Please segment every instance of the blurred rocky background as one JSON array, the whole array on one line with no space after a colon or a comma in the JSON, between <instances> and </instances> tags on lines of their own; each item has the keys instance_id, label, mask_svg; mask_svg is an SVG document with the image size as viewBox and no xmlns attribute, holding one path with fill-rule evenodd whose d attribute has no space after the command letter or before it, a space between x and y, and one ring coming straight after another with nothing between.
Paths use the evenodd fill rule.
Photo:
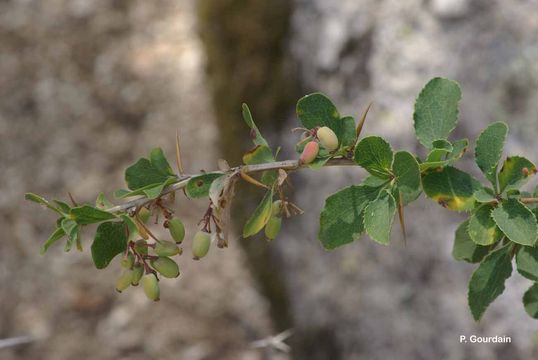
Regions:
<instances>
[{"instance_id":1,"label":"blurred rocky background","mask_svg":"<svg viewBox=\"0 0 538 360\"><path fill-rule=\"evenodd\" d=\"M0 339L29 334L36 340L29 344L0 350L0 359L497 359L531 359L538 356L536 322L527 317L519 301L529 281L513 276L506 290L476 325L466 306L466 285L473 266L454 262L450 255L454 230L463 217L422 199L407 209L408 242L406 247L395 226L391 247L380 247L366 238L328 254L316 240L318 216L325 197L342 186L359 181L365 174L358 170L331 169L294 174L294 200L308 212L285 223L283 235L269 245L261 239L235 239L225 251L213 249L207 259L196 263L182 257L182 275L178 281L163 281L162 300L154 305L135 287L120 295L112 289L120 268L115 264L103 271L94 270L88 252L64 254L60 245L40 257L39 246L52 230L53 215L22 200L26 190L63 199L70 190L78 201L91 202L101 189L109 195L123 185L123 169L156 145L173 155L175 129L180 128L185 165L189 172L215 168L219 156L237 164L247 130L240 117L240 102L249 102L258 123L273 144L284 144L283 157L292 157L295 137L288 129L298 125L293 115L294 101L304 93L320 90L332 98L343 113L358 117L369 101L375 101L364 132L382 134L398 148L417 151L412 124L412 104L421 87L434 75L458 79L464 94L459 125L454 136L474 139L488 122L505 119L512 128L506 150L537 160L535 140L538 130L538 1L446 0L274 0L160 0L151 2L139 0L0 0L0 228ZM251 342L293 327L291 354L273 354L250 347ZM461 335L511 335L512 344L459 345ZM192 233L205 203L182 200L177 207ZM260 194L244 191L235 214L239 224ZM460 165L475 172L470 155Z\"/></svg>"}]
</instances>

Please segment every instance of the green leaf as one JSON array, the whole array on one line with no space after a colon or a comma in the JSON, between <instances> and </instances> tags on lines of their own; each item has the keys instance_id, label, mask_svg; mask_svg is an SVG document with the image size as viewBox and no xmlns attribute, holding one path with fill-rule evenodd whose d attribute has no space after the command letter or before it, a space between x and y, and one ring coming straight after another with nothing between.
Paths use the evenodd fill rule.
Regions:
<instances>
[{"instance_id":1,"label":"green leaf","mask_svg":"<svg viewBox=\"0 0 538 360\"><path fill-rule=\"evenodd\" d=\"M106 197L102 191L98 196L95 203L96 208L103 210L105 210L114 206Z\"/></svg>"},{"instance_id":2,"label":"green leaf","mask_svg":"<svg viewBox=\"0 0 538 360\"><path fill-rule=\"evenodd\" d=\"M259 145L269 147L269 146L267 142L260 132L253 120L253 118L249 108L246 104L242 103L242 112L243 118L247 125L251 130L251 137L255 145Z\"/></svg>"},{"instance_id":3,"label":"green leaf","mask_svg":"<svg viewBox=\"0 0 538 360\"><path fill-rule=\"evenodd\" d=\"M453 149L449 156L447 157L451 160L456 160L460 159L467 150L469 143L468 139L462 139L455 141L452 145Z\"/></svg>"},{"instance_id":4,"label":"green leaf","mask_svg":"<svg viewBox=\"0 0 538 360\"><path fill-rule=\"evenodd\" d=\"M507 245L491 253L481 262L479 266L474 272L471 277L469 284L468 301L473 317L476 321L480 320L487 307L504 291L505 287L504 282L511 276L512 270L511 257L510 255L511 245Z\"/></svg>"},{"instance_id":5,"label":"green leaf","mask_svg":"<svg viewBox=\"0 0 538 360\"><path fill-rule=\"evenodd\" d=\"M518 189L527 182L530 176L536 174L536 166L524 157L517 156L513 156L506 159L499 173L498 178L501 193L513 189Z\"/></svg>"},{"instance_id":6,"label":"green leaf","mask_svg":"<svg viewBox=\"0 0 538 360\"><path fill-rule=\"evenodd\" d=\"M468 233L473 242L479 245L485 246L494 244L502 238L503 234L497 226L491 215L493 210L493 206L489 204L483 204L477 209L472 214L469 221Z\"/></svg>"},{"instance_id":7,"label":"green leaf","mask_svg":"<svg viewBox=\"0 0 538 360\"><path fill-rule=\"evenodd\" d=\"M246 223L243 229L243 237L246 238L250 236L254 235L261 231L267 223L271 215L272 204L273 194L273 190L271 189L266 192L264 197L260 203L254 211L251 216Z\"/></svg>"},{"instance_id":8,"label":"green leaf","mask_svg":"<svg viewBox=\"0 0 538 360\"><path fill-rule=\"evenodd\" d=\"M516 263L518 272L523 276L538 283L538 248L523 246L518 252L516 258Z\"/></svg>"},{"instance_id":9,"label":"green leaf","mask_svg":"<svg viewBox=\"0 0 538 360\"><path fill-rule=\"evenodd\" d=\"M114 219L115 215L105 211L97 209L88 205L85 205L73 208L72 208L70 212L71 217L77 224L82 225L86 225L96 223L103 221Z\"/></svg>"},{"instance_id":10,"label":"green leaf","mask_svg":"<svg viewBox=\"0 0 538 360\"><path fill-rule=\"evenodd\" d=\"M473 195L474 192L481 187L481 184L467 173L453 167L448 166L438 171L431 171L424 175L422 179L423 190L427 196L449 210L460 211L466 211L472 209L475 201Z\"/></svg>"},{"instance_id":11,"label":"green leaf","mask_svg":"<svg viewBox=\"0 0 538 360\"><path fill-rule=\"evenodd\" d=\"M111 221L99 224L91 248L92 258L97 269L102 269L108 266L111 260L117 255L125 251L127 246L127 234L125 222L109 222Z\"/></svg>"},{"instance_id":12,"label":"green leaf","mask_svg":"<svg viewBox=\"0 0 538 360\"><path fill-rule=\"evenodd\" d=\"M341 135L340 133L339 140L340 146L346 148L354 146L356 141L356 126L354 118L350 116L346 116L341 119L342 125Z\"/></svg>"},{"instance_id":13,"label":"green leaf","mask_svg":"<svg viewBox=\"0 0 538 360\"><path fill-rule=\"evenodd\" d=\"M62 213L66 215L70 213L71 207L66 203L62 201L56 200L52 200L57 206L57 207Z\"/></svg>"},{"instance_id":14,"label":"green leaf","mask_svg":"<svg viewBox=\"0 0 538 360\"><path fill-rule=\"evenodd\" d=\"M536 222L536 218L530 209L516 199L509 199L502 202L500 206L493 210L492 216L497 225L506 236L512 241L519 244L527 246L534 246L538 235L538 228Z\"/></svg>"},{"instance_id":15,"label":"green leaf","mask_svg":"<svg viewBox=\"0 0 538 360\"><path fill-rule=\"evenodd\" d=\"M37 203L50 209L56 212L61 215L63 215L61 211L54 206L48 201L44 198L36 194L32 193L25 193L25 200L31 201Z\"/></svg>"},{"instance_id":16,"label":"green leaf","mask_svg":"<svg viewBox=\"0 0 538 360\"><path fill-rule=\"evenodd\" d=\"M176 182L178 178L174 177L169 177L164 183L155 185L153 186L145 187L138 190L142 190L145 196L149 199L155 199L160 196L164 189L166 187Z\"/></svg>"},{"instance_id":17,"label":"green leaf","mask_svg":"<svg viewBox=\"0 0 538 360\"><path fill-rule=\"evenodd\" d=\"M258 145L251 150L243 155L243 163L249 165L265 163L274 161L274 157L270 148L266 146L262 145Z\"/></svg>"},{"instance_id":18,"label":"green leaf","mask_svg":"<svg viewBox=\"0 0 538 360\"><path fill-rule=\"evenodd\" d=\"M169 176L176 176L165 156L161 148L153 148L150 153L150 161L154 168L164 175Z\"/></svg>"},{"instance_id":19,"label":"green leaf","mask_svg":"<svg viewBox=\"0 0 538 360\"><path fill-rule=\"evenodd\" d=\"M433 148L436 149L443 150L448 153L452 152L453 150L452 144L447 140L445 139L437 139L439 140L434 140L432 143Z\"/></svg>"},{"instance_id":20,"label":"green leaf","mask_svg":"<svg viewBox=\"0 0 538 360\"><path fill-rule=\"evenodd\" d=\"M80 235L80 226L73 220L68 218L64 218L61 222L61 227L64 231L67 236L68 236L68 240L64 248L65 252L69 252L74 244L78 244L79 239Z\"/></svg>"},{"instance_id":21,"label":"green leaf","mask_svg":"<svg viewBox=\"0 0 538 360\"><path fill-rule=\"evenodd\" d=\"M42 246L41 249L40 253L43 254L55 243L59 240L64 236L65 236L65 232L63 228L59 227L61 228L56 228L56 229L49 237Z\"/></svg>"},{"instance_id":22,"label":"green leaf","mask_svg":"<svg viewBox=\"0 0 538 360\"><path fill-rule=\"evenodd\" d=\"M475 151L475 160L478 166L482 171L488 180L495 186L497 182L497 167L503 151L505 141L508 131L508 126L503 122L496 122L489 125L487 128L482 131L477 140Z\"/></svg>"},{"instance_id":23,"label":"green leaf","mask_svg":"<svg viewBox=\"0 0 538 360\"><path fill-rule=\"evenodd\" d=\"M135 190L151 185L161 184L168 179L169 175L163 173L159 170L147 159L141 157L137 162L126 169L125 174L125 180L127 184L129 189Z\"/></svg>"},{"instance_id":24,"label":"green leaf","mask_svg":"<svg viewBox=\"0 0 538 360\"><path fill-rule=\"evenodd\" d=\"M461 139L456 141L452 145L452 151L449 153L445 153L445 150L439 149L433 149L428 156L427 160L423 163L420 163L419 165L421 172L431 169L443 167L450 165L456 161L461 158L467 149L468 145L468 139ZM444 161L440 158L446 154ZM436 140L434 144L440 141L441 140Z\"/></svg>"},{"instance_id":25,"label":"green leaf","mask_svg":"<svg viewBox=\"0 0 538 360\"><path fill-rule=\"evenodd\" d=\"M390 182L390 180L385 178L380 178L372 175L368 175L363 181L361 184L366 186L373 187L378 187L386 185Z\"/></svg>"},{"instance_id":26,"label":"green leaf","mask_svg":"<svg viewBox=\"0 0 538 360\"><path fill-rule=\"evenodd\" d=\"M447 139L449 135L456 126L458 115L458 104L461 97L461 91L457 83L448 79L438 78L434 78L428 82L419 95L415 103L414 120L414 125L417 137L420 143L427 148L432 148L433 141L441 139Z\"/></svg>"},{"instance_id":27,"label":"green leaf","mask_svg":"<svg viewBox=\"0 0 538 360\"><path fill-rule=\"evenodd\" d=\"M151 199L155 199L161 194L165 187L177 182L177 177L168 177L166 181L162 183L155 184L151 184L137 189L138 190L130 191L121 189L114 192L114 196L117 198L124 198L143 195Z\"/></svg>"},{"instance_id":28,"label":"green leaf","mask_svg":"<svg viewBox=\"0 0 538 360\"><path fill-rule=\"evenodd\" d=\"M525 309L528 315L535 319L538 319L538 284L535 283L526 291L523 297L523 301Z\"/></svg>"},{"instance_id":29,"label":"green leaf","mask_svg":"<svg viewBox=\"0 0 538 360\"><path fill-rule=\"evenodd\" d=\"M364 211L364 225L366 232L372 240L384 245L388 245L390 241L390 236L392 225L396 211L396 202L393 196L390 193L386 192L375 200L369 203L369 204Z\"/></svg>"},{"instance_id":30,"label":"green leaf","mask_svg":"<svg viewBox=\"0 0 538 360\"><path fill-rule=\"evenodd\" d=\"M310 129L317 127L327 126L333 130L338 138L341 133L342 122L340 120L340 116L336 107L328 97L320 93L314 93L305 96L298 101L296 111L299 118L305 128Z\"/></svg>"},{"instance_id":31,"label":"green leaf","mask_svg":"<svg viewBox=\"0 0 538 360\"><path fill-rule=\"evenodd\" d=\"M390 171L393 159L393 153L391 147L383 138L376 136L370 136L362 139L355 147L355 160L359 166L363 167L371 174L378 177L388 178L390 175Z\"/></svg>"},{"instance_id":32,"label":"green leaf","mask_svg":"<svg viewBox=\"0 0 538 360\"><path fill-rule=\"evenodd\" d=\"M435 140L432 144L433 148L428 155L426 159L427 163L443 161L443 157L446 157L446 155L451 153L453 150L452 144L448 141L443 139Z\"/></svg>"},{"instance_id":33,"label":"green leaf","mask_svg":"<svg viewBox=\"0 0 538 360\"><path fill-rule=\"evenodd\" d=\"M450 152L445 149L435 149L435 148L430 151L425 161L426 164L433 163L440 163L445 164L448 162L447 161L443 159Z\"/></svg>"},{"instance_id":34,"label":"green leaf","mask_svg":"<svg viewBox=\"0 0 538 360\"><path fill-rule=\"evenodd\" d=\"M212 172L214 173L209 173L193 177L189 180L187 184L185 189L188 196L192 198L198 198L207 197L209 194L209 190L212 182L216 179L224 175L222 172Z\"/></svg>"},{"instance_id":35,"label":"green leaf","mask_svg":"<svg viewBox=\"0 0 538 360\"><path fill-rule=\"evenodd\" d=\"M464 261L472 263L477 263L481 261L488 253L491 247L487 246L482 246L475 244L469 235L467 230L469 224L469 220L465 220L464 222L460 224L456 231L454 243L452 252L452 256L459 261Z\"/></svg>"},{"instance_id":36,"label":"green leaf","mask_svg":"<svg viewBox=\"0 0 538 360\"><path fill-rule=\"evenodd\" d=\"M138 232L138 229L135 223L131 217L125 214L123 214L119 216L121 217L121 218L125 223L127 227L128 233L128 240L136 241L136 240L141 238Z\"/></svg>"},{"instance_id":37,"label":"green leaf","mask_svg":"<svg viewBox=\"0 0 538 360\"><path fill-rule=\"evenodd\" d=\"M114 191L113 195L115 198L119 198L119 199L127 197L130 195L131 191L124 189L121 189Z\"/></svg>"},{"instance_id":38,"label":"green leaf","mask_svg":"<svg viewBox=\"0 0 538 360\"><path fill-rule=\"evenodd\" d=\"M369 203L376 199L383 187L381 186L368 186L363 184L347 187L333 194L326 199L325 206L320 215L320 228L318 236L325 249L333 249L358 239L364 230L363 218L364 216L364 210Z\"/></svg>"},{"instance_id":39,"label":"green leaf","mask_svg":"<svg viewBox=\"0 0 538 360\"><path fill-rule=\"evenodd\" d=\"M416 199L420 193L420 182L421 182L419 165L414 156L406 151L400 151L395 153L394 157L394 161L392 165L392 171L395 177L395 181L398 188L403 197L403 203L407 204Z\"/></svg>"},{"instance_id":40,"label":"green leaf","mask_svg":"<svg viewBox=\"0 0 538 360\"><path fill-rule=\"evenodd\" d=\"M496 199L494 191L492 189L484 187L482 187L475 191L473 195L476 201L480 203L486 203L495 201Z\"/></svg>"}]
</instances>

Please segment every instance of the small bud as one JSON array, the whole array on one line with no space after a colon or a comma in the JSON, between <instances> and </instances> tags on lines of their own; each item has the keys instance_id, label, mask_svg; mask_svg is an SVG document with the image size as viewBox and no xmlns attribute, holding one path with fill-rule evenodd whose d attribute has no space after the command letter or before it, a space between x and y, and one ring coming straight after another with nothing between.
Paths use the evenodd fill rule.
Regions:
<instances>
[{"instance_id":1,"label":"small bud","mask_svg":"<svg viewBox=\"0 0 538 360\"><path fill-rule=\"evenodd\" d=\"M157 301L160 299L160 291L157 278L153 273L151 273L143 276L142 281L143 289L146 295L150 300Z\"/></svg>"},{"instance_id":2,"label":"small bud","mask_svg":"<svg viewBox=\"0 0 538 360\"><path fill-rule=\"evenodd\" d=\"M121 277L117 280L116 285L116 290L121 293L123 291L128 288L131 284L133 276L133 271L129 270L125 272L124 272Z\"/></svg>"},{"instance_id":3,"label":"small bud","mask_svg":"<svg viewBox=\"0 0 538 360\"><path fill-rule=\"evenodd\" d=\"M184 225L181 221L181 220L177 218L173 218L167 222L168 229L172 237L176 243L177 244L181 244L184 238L185 234L185 230Z\"/></svg>"},{"instance_id":4,"label":"small bud","mask_svg":"<svg viewBox=\"0 0 538 360\"><path fill-rule=\"evenodd\" d=\"M133 266L135 259L134 255L133 254L129 252L128 254L121 259L120 264L123 268L129 269Z\"/></svg>"},{"instance_id":5,"label":"small bud","mask_svg":"<svg viewBox=\"0 0 538 360\"><path fill-rule=\"evenodd\" d=\"M156 243L155 246L154 250L157 255L162 256L173 256L179 254L180 250L179 248L174 242L165 240L161 240L161 241Z\"/></svg>"},{"instance_id":6,"label":"small bud","mask_svg":"<svg viewBox=\"0 0 538 360\"><path fill-rule=\"evenodd\" d=\"M333 130L327 127L322 127L317 130L316 134L322 146L330 152L335 151L338 147L338 139L336 135L333 131Z\"/></svg>"},{"instance_id":7,"label":"small bud","mask_svg":"<svg viewBox=\"0 0 538 360\"><path fill-rule=\"evenodd\" d=\"M268 240L274 240L278 235L280 231L282 222L282 218L278 216L271 216L265 227L265 234Z\"/></svg>"},{"instance_id":8,"label":"small bud","mask_svg":"<svg viewBox=\"0 0 538 360\"><path fill-rule=\"evenodd\" d=\"M529 169L526 167L525 166L522 170L522 174L524 177L528 177L529 175Z\"/></svg>"},{"instance_id":9,"label":"small bud","mask_svg":"<svg viewBox=\"0 0 538 360\"><path fill-rule=\"evenodd\" d=\"M142 264L138 263L133 266L132 274L132 278L131 285L135 286L139 286L138 285L144 273L144 268Z\"/></svg>"},{"instance_id":10,"label":"small bud","mask_svg":"<svg viewBox=\"0 0 538 360\"><path fill-rule=\"evenodd\" d=\"M144 240L137 240L135 243L135 244L134 248L137 253L143 255L147 255L148 253L148 249L147 242Z\"/></svg>"},{"instance_id":11,"label":"small bud","mask_svg":"<svg viewBox=\"0 0 538 360\"><path fill-rule=\"evenodd\" d=\"M312 162L317 157L319 150L319 145L318 143L314 141L309 141L305 146L301 155L299 159L299 163L302 164L308 164Z\"/></svg>"},{"instance_id":12,"label":"small bud","mask_svg":"<svg viewBox=\"0 0 538 360\"><path fill-rule=\"evenodd\" d=\"M180 272L177 263L173 260L167 257L160 257L157 259L151 261L151 266L163 276L167 278L175 278L179 276Z\"/></svg>"},{"instance_id":13,"label":"small bud","mask_svg":"<svg viewBox=\"0 0 538 360\"><path fill-rule=\"evenodd\" d=\"M151 215L151 211L149 210L145 207L141 207L139 211L138 212L139 219L144 223L147 223Z\"/></svg>"},{"instance_id":14,"label":"small bud","mask_svg":"<svg viewBox=\"0 0 538 360\"><path fill-rule=\"evenodd\" d=\"M195 235L193 240L192 247L192 251L194 259L198 260L203 257L206 256L210 248L211 238L210 234L204 231L198 231Z\"/></svg>"}]
</instances>

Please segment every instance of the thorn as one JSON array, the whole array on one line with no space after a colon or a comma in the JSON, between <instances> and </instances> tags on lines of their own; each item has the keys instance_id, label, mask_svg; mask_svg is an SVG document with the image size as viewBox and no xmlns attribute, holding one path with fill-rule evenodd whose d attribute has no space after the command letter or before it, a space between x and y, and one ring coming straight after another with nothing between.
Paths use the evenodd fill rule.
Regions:
<instances>
[{"instance_id":1,"label":"thorn","mask_svg":"<svg viewBox=\"0 0 538 360\"><path fill-rule=\"evenodd\" d=\"M405 225L404 216L403 197L402 193L400 191L399 196L398 215L402 233L404 241L404 245L406 248L407 244L406 229Z\"/></svg>"},{"instance_id":2,"label":"thorn","mask_svg":"<svg viewBox=\"0 0 538 360\"><path fill-rule=\"evenodd\" d=\"M356 138L358 139L362 130L368 113L370 109L373 104L373 102L370 102L364 112L363 112L358 124L356 128Z\"/></svg>"},{"instance_id":3,"label":"thorn","mask_svg":"<svg viewBox=\"0 0 538 360\"><path fill-rule=\"evenodd\" d=\"M178 171L181 176L184 175L184 171L183 166L181 159L180 147L179 136L179 131L180 130L176 129L176 165L178 169Z\"/></svg>"},{"instance_id":4,"label":"thorn","mask_svg":"<svg viewBox=\"0 0 538 360\"><path fill-rule=\"evenodd\" d=\"M253 348L260 348L275 349L285 353L288 353L291 349L288 344L283 343L286 339L293 335L293 329L288 329L274 336L270 336L253 342L249 345Z\"/></svg>"},{"instance_id":5,"label":"thorn","mask_svg":"<svg viewBox=\"0 0 538 360\"><path fill-rule=\"evenodd\" d=\"M269 189L269 187L255 179L249 175L241 169L240 174L241 178L246 181L252 184L262 188Z\"/></svg>"},{"instance_id":6,"label":"thorn","mask_svg":"<svg viewBox=\"0 0 538 360\"><path fill-rule=\"evenodd\" d=\"M73 204L73 206L77 207L78 205L78 204L74 199L74 198L70 192L68 192L68 195L72 204Z\"/></svg>"}]
</instances>

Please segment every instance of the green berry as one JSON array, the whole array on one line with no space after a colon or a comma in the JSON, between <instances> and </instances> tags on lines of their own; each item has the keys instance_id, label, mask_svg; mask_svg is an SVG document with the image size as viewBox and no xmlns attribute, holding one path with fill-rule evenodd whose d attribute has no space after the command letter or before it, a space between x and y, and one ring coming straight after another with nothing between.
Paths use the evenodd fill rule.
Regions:
<instances>
[{"instance_id":1,"label":"green berry","mask_svg":"<svg viewBox=\"0 0 538 360\"><path fill-rule=\"evenodd\" d=\"M131 285L135 286L139 286L138 285L144 273L144 268L142 264L138 263L133 266L132 274L132 278Z\"/></svg>"},{"instance_id":2,"label":"green berry","mask_svg":"<svg viewBox=\"0 0 538 360\"><path fill-rule=\"evenodd\" d=\"M265 234L268 240L274 240L278 235L280 231L282 222L282 218L278 216L271 216L265 227Z\"/></svg>"},{"instance_id":3,"label":"green berry","mask_svg":"<svg viewBox=\"0 0 538 360\"><path fill-rule=\"evenodd\" d=\"M165 240L161 240L161 241L156 243L155 246L154 250L157 255L162 256L173 256L179 254L180 250L176 243L169 241Z\"/></svg>"},{"instance_id":4,"label":"green berry","mask_svg":"<svg viewBox=\"0 0 538 360\"><path fill-rule=\"evenodd\" d=\"M211 238L210 234L204 231L198 231L195 235L193 240L192 247L192 251L194 259L198 260L203 257L206 256L210 248Z\"/></svg>"},{"instance_id":5,"label":"green berry","mask_svg":"<svg viewBox=\"0 0 538 360\"><path fill-rule=\"evenodd\" d=\"M160 298L160 291L157 277L152 273L143 276L142 280L142 284L144 292L149 299L154 301L158 301Z\"/></svg>"},{"instance_id":6,"label":"green berry","mask_svg":"<svg viewBox=\"0 0 538 360\"><path fill-rule=\"evenodd\" d=\"M147 242L144 240L137 240L135 243L135 251L139 254L143 255L147 255L148 253L148 249Z\"/></svg>"},{"instance_id":7,"label":"green berry","mask_svg":"<svg viewBox=\"0 0 538 360\"><path fill-rule=\"evenodd\" d=\"M132 268L133 264L134 264L135 258L133 254L129 252L128 254L121 259L120 264L123 268L129 269Z\"/></svg>"},{"instance_id":8,"label":"green berry","mask_svg":"<svg viewBox=\"0 0 538 360\"><path fill-rule=\"evenodd\" d=\"M181 220L177 218L170 219L167 224L169 231L172 237L177 244L181 244L184 238L185 234L185 230L184 225L181 221Z\"/></svg>"},{"instance_id":9,"label":"green berry","mask_svg":"<svg viewBox=\"0 0 538 360\"><path fill-rule=\"evenodd\" d=\"M335 133L330 128L323 126L325 127L320 127L316 132L316 136L317 136L321 144L324 148L330 152L335 151L338 147L338 139Z\"/></svg>"},{"instance_id":10,"label":"green berry","mask_svg":"<svg viewBox=\"0 0 538 360\"><path fill-rule=\"evenodd\" d=\"M131 270L127 270L129 271L124 272L117 281L116 284L116 290L121 293L123 291L128 288L131 284L133 276L133 272Z\"/></svg>"},{"instance_id":11,"label":"green berry","mask_svg":"<svg viewBox=\"0 0 538 360\"><path fill-rule=\"evenodd\" d=\"M282 212L282 201L280 200L275 200L272 205L272 209L271 216L273 217L277 216L281 216Z\"/></svg>"},{"instance_id":12,"label":"green berry","mask_svg":"<svg viewBox=\"0 0 538 360\"><path fill-rule=\"evenodd\" d=\"M151 266L163 276L169 278L174 278L178 277L180 273L179 268L176 262L168 257L160 257L157 259L151 261Z\"/></svg>"}]
</instances>

